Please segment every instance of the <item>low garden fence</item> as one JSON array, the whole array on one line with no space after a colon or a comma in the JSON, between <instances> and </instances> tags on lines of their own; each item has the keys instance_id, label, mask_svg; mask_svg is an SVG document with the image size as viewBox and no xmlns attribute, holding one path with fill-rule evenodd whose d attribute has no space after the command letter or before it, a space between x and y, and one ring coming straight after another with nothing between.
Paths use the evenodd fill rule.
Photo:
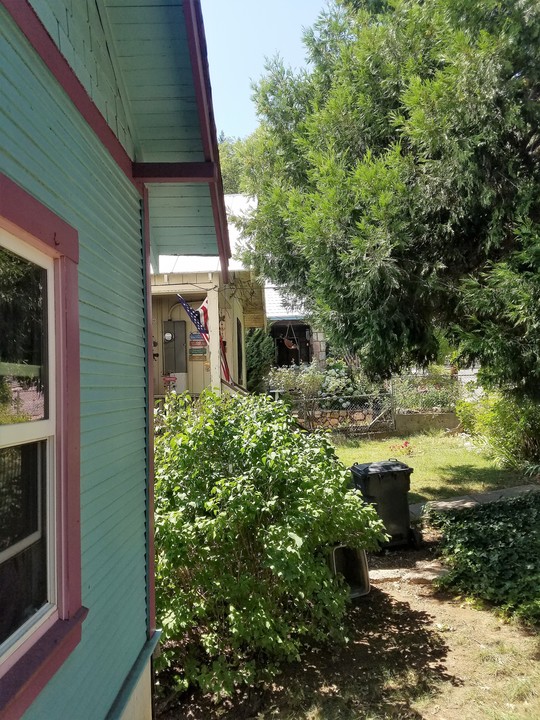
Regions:
<instances>
[{"instance_id":1,"label":"low garden fence","mask_svg":"<svg viewBox=\"0 0 540 720\"><path fill-rule=\"evenodd\" d=\"M333 396L323 394L312 397L307 397L295 391L275 394L284 397L303 426L310 429L323 428L338 432L355 433L396 430L396 415L433 415L452 413L459 398L462 387L457 377L451 375L418 373L400 376L393 379L389 386L388 391L362 395L358 394Z\"/></svg>"},{"instance_id":2,"label":"low garden fence","mask_svg":"<svg viewBox=\"0 0 540 720\"><path fill-rule=\"evenodd\" d=\"M391 393L382 393L374 395L339 396L339 397L326 396L307 398L291 393L289 397L293 411L301 424L310 429L320 428L351 433L381 430L392 430L394 426L393 402Z\"/></svg>"}]
</instances>

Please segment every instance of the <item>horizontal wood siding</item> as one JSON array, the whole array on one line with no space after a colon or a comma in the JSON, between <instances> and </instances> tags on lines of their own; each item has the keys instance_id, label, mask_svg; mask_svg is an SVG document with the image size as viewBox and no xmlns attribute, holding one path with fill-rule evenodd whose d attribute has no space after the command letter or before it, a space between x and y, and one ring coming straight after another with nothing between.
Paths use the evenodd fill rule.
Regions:
<instances>
[{"instance_id":1,"label":"horizontal wood siding","mask_svg":"<svg viewBox=\"0 0 540 720\"><path fill-rule=\"evenodd\" d=\"M25 720L60 718L79 720L103 720L146 640L145 550L146 396L143 284L143 252L140 217L140 198L50 75L5 11L0 7L1 129L0 169L79 231L80 249L79 280L81 341L82 580L83 602L89 609L80 645L25 714Z\"/></svg>"}]
</instances>

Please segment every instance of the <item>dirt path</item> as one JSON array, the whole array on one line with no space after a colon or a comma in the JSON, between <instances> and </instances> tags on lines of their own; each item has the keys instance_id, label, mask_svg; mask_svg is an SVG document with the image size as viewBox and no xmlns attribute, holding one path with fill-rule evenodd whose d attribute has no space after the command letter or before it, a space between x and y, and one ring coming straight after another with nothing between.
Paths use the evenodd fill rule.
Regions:
<instances>
[{"instance_id":1,"label":"dirt path","mask_svg":"<svg viewBox=\"0 0 540 720\"><path fill-rule=\"evenodd\" d=\"M424 669L424 680L429 679L430 689L425 695L419 694L413 698L409 706L410 714L404 713L403 718L436 718L440 720L535 720L540 718L540 639L538 634L501 620L492 612L477 608L462 600L434 591L432 585L417 584L401 579L393 582L376 582L375 593L380 592L410 617L423 618L424 639L428 646L440 642L438 664L427 662ZM390 712L387 717L401 717Z\"/></svg>"},{"instance_id":2,"label":"dirt path","mask_svg":"<svg viewBox=\"0 0 540 720\"><path fill-rule=\"evenodd\" d=\"M540 716L540 647L538 635L502 621L489 611L477 609L457 599L436 593L430 585L414 583L401 577L418 563L434 560L429 547L419 551L394 552L370 559L370 568L387 571L392 580L375 580L369 595L357 601L349 617L349 645L334 652L321 649L308 652L301 663L290 666L271 689L235 698L234 702L216 707L202 697L185 698L158 715L158 720L189 718L193 720L238 720L249 718L255 720L420 720L538 720Z\"/></svg>"}]
</instances>

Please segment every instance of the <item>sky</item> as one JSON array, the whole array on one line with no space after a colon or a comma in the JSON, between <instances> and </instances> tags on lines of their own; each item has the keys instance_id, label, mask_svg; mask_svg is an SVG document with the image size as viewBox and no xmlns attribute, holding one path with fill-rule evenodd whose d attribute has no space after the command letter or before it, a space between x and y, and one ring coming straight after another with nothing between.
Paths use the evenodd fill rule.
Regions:
<instances>
[{"instance_id":1,"label":"sky","mask_svg":"<svg viewBox=\"0 0 540 720\"><path fill-rule=\"evenodd\" d=\"M327 4L326 0L202 0L202 9L207 42L214 111L218 135L223 131L228 137L247 137L258 125L257 119L252 99L251 81L257 81L264 73L265 58L272 58L278 53L288 65L296 68L304 66L304 50L301 39L303 28L310 27Z\"/></svg>"}]
</instances>

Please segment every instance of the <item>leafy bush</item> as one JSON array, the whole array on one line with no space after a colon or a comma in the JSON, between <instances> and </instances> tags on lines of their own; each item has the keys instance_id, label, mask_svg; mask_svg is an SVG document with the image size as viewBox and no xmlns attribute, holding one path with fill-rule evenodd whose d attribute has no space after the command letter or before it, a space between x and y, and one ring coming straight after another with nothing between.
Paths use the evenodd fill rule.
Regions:
<instances>
[{"instance_id":1,"label":"leafy bush","mask_svg":"<svg viewBox=\"0 0 540 720\"><path fill-rule=\"evenodd\" d=\"M276 672L280 662L298 658L304 643L343 639L343 620L349 593L341 580L332 577L327 566L327 548L338 541L355 548L374 548L383 530L372 507L365 505L357 493L349 489L350 475L339 462L331 445L323 436L299 431L285 406L264 396L220 397L205 392L196 404L186 396L169 395L165 401L156 438L156 591L158 620L163 629L164 647L160 663L176 676L179 687L194 684L219 695L230 693L236 684L255 682Z\"/></svg>"},{"instance_id":2,"label":"leafy bush","mask_svg":"<svg viewBox=\"0 0 540 720\"><path fill-rule=\"evenodd\" d=\"M540 623L540 493L533 493L526 496L502 500L495 503L433 516L432 523L441 528L443 535L442 551L450 568L450 574L441 580L442 586L455 589L467 595L479 598L501 606L505 611L531 623Z\"/></svg>"},{"instance_id":3,"label":"leafy bush","mask_svg":"<svg viewBox=\"0 0 540 720\"><path fill-rule=\"evenodd\" d=\"M405 411L431 411L444 412L453 411L459 398L460 385L456 378L445 371L435 371L432 367L428 375L406 375L395 377L393 381L393 389L396 407Z\"/></svg>"},{"instance_id":4,"label":"leafy bush","mask_svg":"<svg viewBox=\"0 0 540 720\"><path fill-rule=\"evenodd\" d=\"M265 388L265 377L269 370L274 360L275 353L274 342L265 330L258 328L249 332L246 337L246 359L247 381L247 388L249 392L258 393L264 392Z\"/></svg>"},{"instance_id":5,"label":"leafy bush","mask_svg":"<svg viewBox=\"0 0 540 720\"><path fill-rule=\"evenodd\" d=\"M540 405L533 401L499 393L483 393L480 397L459 402L456 409L459 418L465 430L471 433L501 465L512 467L521 467L528 463L540 463Z\"/></svg>"},{"instance_id":6,"label":"leafy bush","mask_svg":"<svg viewBox=\"0 0 540 720\"><path fill-rule=\"evenodd\" d=\"M269 389L276 390L286 393L296 393L304 398L312 398L316 396L320 393L325 377L324 371L319 368L315 360L308 364L279 367L275 367L270 370L267 376L267 382Z\"/></svg>"},{"instance_id":7,"label":"leafy bush","mask_svg":"<svg viewBox=\"0 0 540 720\"><path fill-rule=\"evenodd\" d=\"M9 384L5 377L0 377L0 425L27 422L32 418L22 410L22 404L20 399L14 398Z\"/></svg>"},{"instance_id":8,"label":"leafy bush","mask_svg":"<svg viewBox=\"0 0 540 720\"><path fill-rule=\"evenodd\" d=\"M319 367L315 360L310 364L289 367L273 368L269 373L267 379L270 388L288 392L295 391L307 398L314 397L362 397L369 394L374 394L382 390L382 385L369 382L360 368L352 368L345 359L329 357L324 368Z\"/></svg>"}]
</instances>

